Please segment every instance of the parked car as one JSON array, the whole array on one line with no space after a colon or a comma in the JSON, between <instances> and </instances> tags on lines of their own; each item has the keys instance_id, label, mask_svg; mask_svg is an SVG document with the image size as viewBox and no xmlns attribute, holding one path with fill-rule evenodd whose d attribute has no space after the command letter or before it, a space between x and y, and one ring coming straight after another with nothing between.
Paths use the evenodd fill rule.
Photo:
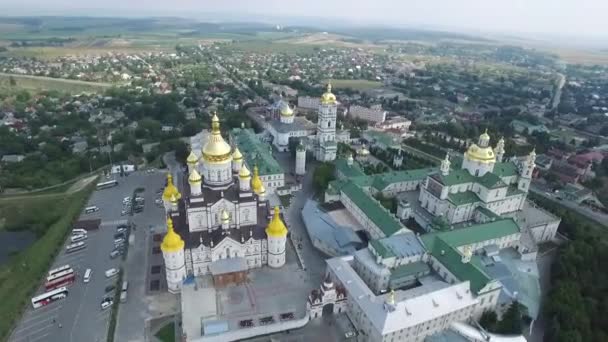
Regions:
<instances>
[{"instance_id":1,"label":"parked car","mask_svg":"<svg viewBox=\"0 0 608 342\"><path fill-rule=\"evenodd\" d=\"M113 300L109 299L111 300L103 300L101 303L101 309L104 310L112 306L113 304Z\"/></svg>"},{"instance_id":2,"label":"parked car","mask_svg":"<svg viewBox=\"0 0 608 342\"><path fill-rule=\"evenodd\" d=\"M120 252L116 249L114 249L110 254L110 258L113 259L119 256L120 254Z\"/></svg>"},{"instance_id":3,"label":"parked car","mask_svg":"<svg viewBox=\"0 0 608 342\"><path fill-rule=\"evenodd\" d=\"M113 292L116 288L114 285L109 285L105 287L105 293L108 294Z\"/></svg>"},{"instance_id":4,"label":"parked car","mask_svg":"<svg viewBox=\"0 0 608 342\"><path fill-rule=\"evenodd\" d=\"M108 278L115 276L118 274L118 269L114 268L110 268L112 269L108 269L105 273L105 276Z\"/></svg>"}]
</instances>

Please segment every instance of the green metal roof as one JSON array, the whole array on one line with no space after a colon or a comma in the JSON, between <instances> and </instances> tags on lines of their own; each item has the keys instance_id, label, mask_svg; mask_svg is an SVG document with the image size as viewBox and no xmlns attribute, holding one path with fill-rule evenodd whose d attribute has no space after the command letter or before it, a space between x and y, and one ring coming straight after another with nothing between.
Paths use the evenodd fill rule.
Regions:
<instances>
[{"instance_id":1,"label":"green metal roof","mask_svg":"<svg viewBox=\"0 0 608 342\"><path fill-rule=\"evenodd\" d=\"M492 211L484 207L480 206L479 206L475 209L477 210L483 215L491 219L501 219L501 217Z\"/></svg>"},{"instance_id":2,"label":"green metal roof","mask_svg":"<svg viewBox=\"0 0 608 342\"><path fill-rule=\"evenodd\" d=\"M231 133L235 143L243 155L246 163L251 170L255 164L258 166L260 175L266 175L279 174L283 173L283 170L278 163L272 154L270 145L259 140L252 129L233 128Z\"/></svg>"},{"instance_id":3,"label":"green metal roof","mask_svg":"<svg viewBox=\"0 0 608 342\"><path fill-rule=\"evenodd\" d=\"M338 171L344 175L344 177L350 178L353 177L365 176L365 174L363 170L355 163L351 164L353 165L348 165L347 161L343 159L338 159L335 161L335 165L336 171Z\"/></svg>"},{"instance_id":4,"label":"green metal roof","mask_svg":"<svg viewBox=\"0 0 608 342\"><path fill-rule=\"evenodd\" d=\"M450 193L448 196L448 200L457 206L474 203L481 202L480 198L474 192L469 190L469 191L454 193Z\"/></svg>"},{"instance_id":5,"label":"green metal roof","mask_svg":"<svg viewBox=\"0 0 608 342\"><path fill-rule=\"evenodd\" d=\"M404 227L397 221L395 217L391 214L383 207L378 202L374 200L359 187L350 181L349 183L343 186L341 190L349 199L365 213L368 217L387 237L392 235Z\"/></svg>"},{"instance_id":6,"label":"green metal roof","mask_svg":"<svg viewBox=\"0 0 608 342\"><path fill-rule=\"evenodd\" d=\"M482 185L488 189L493 189L497 188L506 187L507 185L502 181L500 177L490 172L486 172L483 176L479 177L478 178L478 182Z\"/></svg>"},{"instance_id":7,"label":"green metal roof","mask_svg":"<svg viewBox=\"0 0 608 342\"><path fill-rule=\"evenodd\" d=\"M380 242L380 240L371 240L369 243L373 248L376 252L379 255L383 258L387 258L394 257L395 255L391 250L385 247L383 243Z\"/></svg>"},{"instance_id":8,"label":"green metal roof","mask_svg":"<svg viewBox=\"0 0 608 342\"><path fill-rule=\"evenodd\" d=\"M411 181L419 181L424 180L426 176L432 173L437 171L437 168L422 168L424 169L419 169L399 171L393 171L376 175L374 177L373 185L377 190L382 191L390 185L395 183Z\"/></svg>"},{"instance_id":9,"label":"green metal roof","mask_svg":"<svg viewBox=\"0 0 608 342\"><path fill-rule=\"evenodd\" d=\"M440 237L452 246L457 247L467 245L511 235L520 232L519 227L513 219L509 218L505 219L474 225L469 227L456 229L444 232L427 234L422 236L423 241L436 236Z\"/></svg>"},{"instance_id":10,"label":"green metal roof","mask_svg":"<svg viewBox=\"0 0 608 342\"><path fill-rule=\"evenodd\" d=\"M456 170L451 170L447 176L445 176L440 173L433 175L433 178L437 180L442 184L448 186L456 185L460 184L469 183L476 181L476 177L471 175L468 170L464 169L460 169Z\"/></svg>"},{"instance_id":11,"label":"green metal roof","mask_svg":"<svg viewBox=\"0 0 608 342\"><path fill-rule=\"evenodd\" d=\"M493 173L499 177L505 177L514 176L518 174L518 170L517 167L514 162L509 161L507 162L497 162L494 167L493 172Z\"/></svg>"},{"instance_id":12,"label":"green metal roof","mask_svg":"<svg viewBox=\"0 0 608 342\"><path fill-rule=\"evenodd\" d=\"M470 281L471 290L477 293L489 282L493 279L480 268L476 265L479 263L478 257L474 256L470 262L466 263L462 263L462 255L457 251L455 247L451 246L440 237L436 237L431 254L457 278L461 281Z\"/></svg>"},{"instance_id":13,"label":"green metal roof","mask_svg":"<svg viewBox=\"0 0 608 342\"><path fill-rule=\"evenodd\" d=\"M391 270L391 274L390 279L395 279L413 276L419 274L424 274L430 272L430 268L425 262L420 261L402 265L401 265Z\"/></svg>"}]
</instances>

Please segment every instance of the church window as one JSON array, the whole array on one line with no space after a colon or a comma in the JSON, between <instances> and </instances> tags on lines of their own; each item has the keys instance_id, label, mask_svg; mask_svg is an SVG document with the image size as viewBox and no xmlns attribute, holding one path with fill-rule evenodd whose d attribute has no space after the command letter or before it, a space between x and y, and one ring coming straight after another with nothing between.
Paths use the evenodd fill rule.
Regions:
<instances>
[{"instance_id":1,"label":"church window","mask_svg":"<svg viewBox=\"0 0 608 342\"><path fill-rule=\"evenodd\" d=\"M475 176L479 176L479 170L478 168L475 172Z\"/></svg>"},{"instance_id":2,"label":"church window","mask_svg":"<svg viewBox=\"0 0 608 342\"><path fill-rule=\"evenodd\" d=\"M221 178L221 171L217 171L217 180L219 181Z\"/></svg>"}]
</instances>

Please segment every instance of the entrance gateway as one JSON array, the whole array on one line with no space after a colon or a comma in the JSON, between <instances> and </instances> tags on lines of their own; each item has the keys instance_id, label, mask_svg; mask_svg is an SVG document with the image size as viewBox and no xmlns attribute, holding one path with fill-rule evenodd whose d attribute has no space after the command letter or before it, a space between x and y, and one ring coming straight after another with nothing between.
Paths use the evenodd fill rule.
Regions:
<instances>
[{"instance_id":1,"label":"entrance gateway","mask_svg":"<svg viewBox=\"0 0 608 342\"><path fill-rule=\"evenodd\" d=\"M310 318L313 319L323 316L327 316L336 313L340 313L345 311L347 299L346 292L343 286L339 285L335 286L329 271L326 275L322 285L317 289L312 290L309 296L307 304L308 310L310 314Z\"/></svg>"}]
</instances>

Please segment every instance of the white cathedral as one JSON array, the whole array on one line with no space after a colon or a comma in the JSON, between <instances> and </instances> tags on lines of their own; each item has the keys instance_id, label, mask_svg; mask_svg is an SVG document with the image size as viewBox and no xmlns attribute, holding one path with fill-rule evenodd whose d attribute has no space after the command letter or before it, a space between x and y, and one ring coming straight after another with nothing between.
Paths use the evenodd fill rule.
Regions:
<instances>
[{"instance_id":1,"label":"white cathedral","mask_svg":"<svg viewBox=\"0 0 608 342\"><path fill-rule=\"evenodd\" d=\"M337 108L338 104L335 96L331 91L331 84L328 84L326 91L321 97L318 112L318 121L316 127L303 117L296 117L293 109L285 102L281 102L279 106L279 121L275 120L268 123L266 128L273 138L273 145L281 152L289 150L289 138L303 138L307 137L311 140L315 158L320 161L332 161L336 159L337 151L336 126L337 118Z\"/></svg>"},{"instance_id":2,"label":"white cathedral","mask_svg":"<svg viewBox=\"0 0 608 342\"><path fill-rule=\"evenodd\" d=\"M503 162L504 152L504 141L501 137L494 150L490 145L490 137L486 132L480 136L477 144L472 144L464 154L461 170L451 170L448 156L442 161L439 172L427 176L421 188L419 199L422 207L433 216L444 218L447 224L453 224L473 220L479 213L478 207L487 209L496 216L515 212L522 209L525 203L535 165L536 154L533 149L529 155L519 159L514 158L508 161Z\"/></svg>"},{"instance_id":3,"label":"white cathedral","mask_svg":"<svg viewBox=\"0 0 608 342\"><path fill-rule=\"evenodd\" d=\"M200 160L192 151L187 159L189 177L182 195L174 184L171 175L168 175L167 185L163 193L163 200L167 214L167 232L160 246L164 256L167 281L169 292L178 293L185 277L212 274L225 267L227 258L234 264L229 269L234 273L235 265L242 267L241 271L267 265L273 268L281 268L285 263L285 250L288 231L280 216L279 209L275 207L272 213L266 200L266 190L259 176L257 167L253 164L253 178L238 147L234 149L222 138L218 116L214 115L212 119L212 131L203 147Z\"/></svg>"}]
</instances>

